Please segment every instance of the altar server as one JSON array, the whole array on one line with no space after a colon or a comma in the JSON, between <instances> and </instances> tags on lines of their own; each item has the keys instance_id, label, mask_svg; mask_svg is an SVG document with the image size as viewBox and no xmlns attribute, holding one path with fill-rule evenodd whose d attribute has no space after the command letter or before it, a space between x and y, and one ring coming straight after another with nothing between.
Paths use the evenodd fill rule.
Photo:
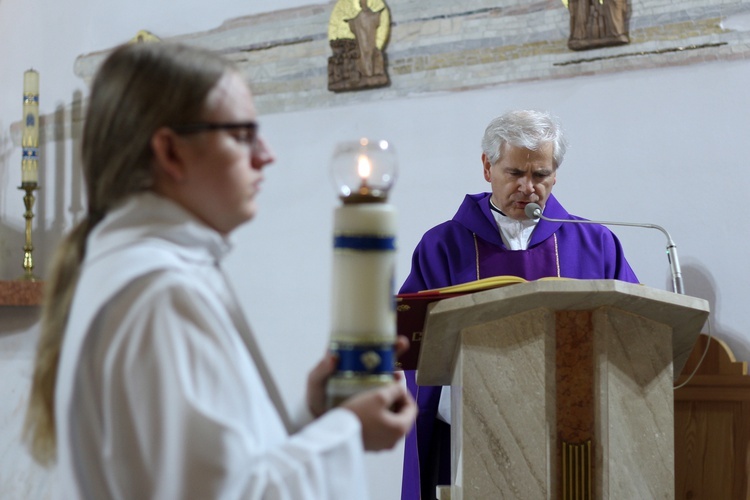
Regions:
<instances>
[{"instance_id":1,"label":"altar server","mask_svg":"<svg viewBox=\"0 0 750 500\"><path fill-rule=\"evenodd\" d=\"M88 208L85 217L62 242L49 280L26 428L35 458L45 463L57 458L62 499L358 499L367 497L363 451L390 448L409 430L416 412L414 401L398 382L351 398L335 409L325 412L324 385L336 362L326 356L308 377L309 422L299 429L293 428L221 265L230 247L228 234L255 216L264 167L275 159L260 134L252 95L242 76L230 63L210 51L165 43L119 46L103 63L92 85L82 144Z\"/></svg>"}]
</instances>

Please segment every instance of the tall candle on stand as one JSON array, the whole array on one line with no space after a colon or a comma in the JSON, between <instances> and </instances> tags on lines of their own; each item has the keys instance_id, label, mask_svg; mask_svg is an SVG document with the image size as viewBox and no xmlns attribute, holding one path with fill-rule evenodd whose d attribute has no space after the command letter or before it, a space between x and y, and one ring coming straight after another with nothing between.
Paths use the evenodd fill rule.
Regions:
<instances>
[{"instance_id":1,"label":"tall candle on stand","mask_svg":"<svg viewBox=\"0 0 750 500\"><path fill-rule=\"evenodd\" d=\"M353 394L394 381L394 347L396 336L396 319L394 295L396 211L387 201L388 192L395 180L396 160L392 146L386 141L363 140L341 143L336 148L333 156L332 173L342 204L336 208L334 216L332 306L332 321L330 349L338 358L337 370L328 382L327 391L330 406L334 406Z\"/></svg>"},{"instance_id":2,"label":"tall candle on stand","mask_svg":"<svg viewBox=\"0 0 750 500\"><path fill-rule=\"evenodd\" d=\"M25 208L24 217L26 222L25 227L25 238L23 264L24 274L21 279L34 282L38 279L33 273L33 265L32 221L34 216L33 207L35 200L34 191L38 189L38 150L39 128L39 73L31 68L24 73L23 104L22 150L22 181L19 189L25 192L23 199Z\"/></svg>"},{"instance_id":3,"label":"tall candle on stand","mask_svg":"<svg viewBox=\"0 0 750 500\"><path fill-rule=\"evenodd\" d=\"M39 73L31 68L24 73L23 106L22 158L22 185L34 184L38 184L38 150L39 128Z\"/></svg>"}]
</instances>

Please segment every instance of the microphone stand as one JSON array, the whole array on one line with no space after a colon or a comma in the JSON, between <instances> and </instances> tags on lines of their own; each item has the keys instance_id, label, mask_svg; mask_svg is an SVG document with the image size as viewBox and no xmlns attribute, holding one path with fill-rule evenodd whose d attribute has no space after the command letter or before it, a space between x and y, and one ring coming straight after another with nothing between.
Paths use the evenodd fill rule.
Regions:
<instances>
[{"instance_id":1,"label":"microphone stand","mask_svg":"<svg viewBox=\"0 0 750 500\"><path fill-rule=\"evenodd\" d=\"M542 219L550 222L594 224L637 227L653 228L662 232L667 237L667 255L671 270L673 291L679 294L685 294L681 271L677 253L677 248L670 235L663 227L655 224L643 223L644 224L620 222L599 221L568 219L555 219L546 217L542 213L541 207L535 203L528 203L525 208L525 212L527 216L533 219Z\"/></svg>"}]
</instances>

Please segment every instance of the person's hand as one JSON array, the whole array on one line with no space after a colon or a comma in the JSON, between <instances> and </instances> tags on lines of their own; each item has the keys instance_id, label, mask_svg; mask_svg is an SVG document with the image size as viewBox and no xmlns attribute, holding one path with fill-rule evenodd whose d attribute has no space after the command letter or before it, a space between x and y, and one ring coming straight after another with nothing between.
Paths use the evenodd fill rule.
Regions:
<instances>
[{"instance_id":1,"label":"person's hand","mask_svg":"<svg viewBox=\"0 0 750 500\"><path fill-rule=\"evenodd\" d=\"M359 419L361 423L364 448L369 451L377 451L391 448L411 429L417 414L417 406L414 400L403 385L398 382L394 382L385 386L360 393L344 401L340 406L353 412Z\"/></svg>"},{"instance_id":2,"label":"person's hand","mask_svg":"<svg viewBox=\"0 0 750 500\"><path fill-rule=\"evenodd\" d=\"M394 347L396 358L397 359L403 354L407 352L410 345L408 338L402 335L398 335Z\"/></svg>"},{"instance_id":3,"label":"person's hand","mask_svg":"<svg viewBox=\"0 0 750 500\"><path fill-rule=\"evenodd\" d=\"M326 391L326 384L329 378L335 371L337 360L335 356L330 353L326 353L322 360L312 369L308 376L307 383L307 398L308 408L315 418L319 417L327 410Z\"/></svg>"},{"instance_id":4,"label":"person's hand","mask_svg":"<svg viewBox=\"0 0 750 500\"><path fill-rule=\"evenodd\" d=\"M315 418L320 416L327 411L326 386L328 379L335 371L337 360L336 356L330 353L326 353L323 358L311 371L308 376L307 383L307 402L309 410ZM394 348L397 357L408 351L409 343L407 338L403 336L397 336ZM401 372L395 372L396 380L400 380Z\"/></svg>"}]
</instances>

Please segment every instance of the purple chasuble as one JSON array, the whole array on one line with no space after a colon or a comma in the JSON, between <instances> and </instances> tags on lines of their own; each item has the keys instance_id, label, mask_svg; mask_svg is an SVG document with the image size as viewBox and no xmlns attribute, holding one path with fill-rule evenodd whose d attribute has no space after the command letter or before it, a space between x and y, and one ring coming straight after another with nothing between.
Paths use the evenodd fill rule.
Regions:
<instances>
[{"instance_id":1,"label":"purple chasuble","mask_svg":"<svg viewBox=\"0 0 750 500\"><path fill-rule=\"evenodd\" d=\"M467 195L453 218L427 231L415 250L412 259L412 268L399 293L407 293L464 283L493 276L506 275L520 276L527 280L556 276L581 279L615 279L635 283L639 282L625 258L619 241L609 229L597 224L573 224L557 223L540 220L533 232L527 250L510 251L504 244L489 204L490 192ZM419 412L416 423L405 442L402 500L434 500L436 484L450 485L450 427L435 418L440 395L441 386L416 386L414 371L405 371L407 386L417 401ZM551 194L543 211L545 216L558 219L582 219L568 213Z\"/></svg>"},{"instance_id":2,"label":"purple chasuble","mask_svg":"<svg viewBox=\"0 0 750 500\"><path fill-rule=\"evenodd\" d=\"M521 277L529 281L538 279L543 277L558 276L559 258L558 260L556 239L554 236L532 248L518 251L499 249L495 246L482 240L477 239L476 250L479 273L479 279L500 275L497 270L504 269L513 269L512 275Z\"/></svg>"}]
</instances>

